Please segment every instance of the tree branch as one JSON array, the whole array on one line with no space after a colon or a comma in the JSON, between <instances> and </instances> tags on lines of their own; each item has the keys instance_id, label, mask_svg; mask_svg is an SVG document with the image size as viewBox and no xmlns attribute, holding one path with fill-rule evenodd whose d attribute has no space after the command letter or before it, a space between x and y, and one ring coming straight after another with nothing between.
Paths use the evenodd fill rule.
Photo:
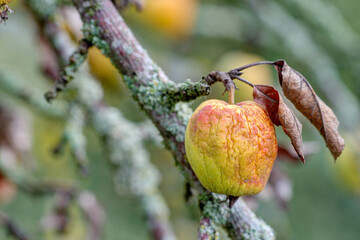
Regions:
<instances>
[{"instance_id":1,"label":"tree branch","mask_svg":"<svg viewBox=\"0 0 360 240\"><path fill-rule=\"evenodd\" d=\"M193 82L189 81L179 84L169 84L169 85L166 89L165 93L167 98L173 100L173 104L180 102L190 101L195 99L199 97L200 96L205 96L210 94L211 89L209 85L205 82L204 81L198 82Z\"/></svg>"},{"instance_id":2,"label":"tree branch","mask_svg":"<svg viewBox=\"0 0 360 240\"><path fill-rule=\"evenodd\" d=\"M106 46L99 46L111 59L113 63L124 75L124 79L134 98L157 127L164 139L167 148L174 154L176 162L183 169L185 177L200 193L209 196L205 202L207 207L202 208L203 215L216 223L222 224L234 239L256 239L249 231L256 230L257 234L264 237L259 239L274 239L274 234L271 228L266 225L262 220L257 219L253 213L240 201L233 207L236 209L230 211L226 203L220 203L217 199L220 195L212 194L205 190L197 179L190 166L186 158L184 143L184 138L186 126L192 111L187 104L179 103L176 105L170 96L164 96L163 93L170 87L174 85L165 74L152 60L136 39L110 0L104 0L100 2L93 0L84 1L78 0L73 0L74 4L80 13L84 23L87 27L84 26L85 29L94 29L91 33L85 31L84 35L89 34L95 34L91 38L96 39L96 33L99 33L98 37L106 42ZM243 212L234 210L241 209ZM249 228L244 228L245 224Z\"/></svg>"},{"instance_id":3,"label":"tree branch","mask_svg":"<svg viewBox=\"0 0 360 240\"><path fill-rule=\"evenodd\" d=\"M275 234L273 230L262 220L257 218L255 214L247 207L244 201L238 201L231 210L231 213L228 219L226 224L229 235L231 237L234 239L256 239L260 240L275 239ZM243 236L243 238L239 238L239 236Z\"/></svg>"}]
</instances>

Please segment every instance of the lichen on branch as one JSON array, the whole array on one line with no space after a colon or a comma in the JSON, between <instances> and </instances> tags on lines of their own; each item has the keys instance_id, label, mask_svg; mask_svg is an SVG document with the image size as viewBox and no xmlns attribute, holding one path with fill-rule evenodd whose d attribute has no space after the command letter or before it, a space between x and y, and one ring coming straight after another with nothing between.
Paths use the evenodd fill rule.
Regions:
<instances>
[{"instance_id":1,"label":"lichen on branch","mask_svg":"<svg viewBox=\"0 0 360 240\"><path fill-rule=\"evenodd\" d=\"M211 90L209 85L203 82L192 82L188 79L185 83L175 84L168 84L166 87L165 93L169 101L171 101L174 103L184 101L184 102L193 100L201 96L204 96L209 95Z\"/></svg>"},{"instance_id":2,"label":"lichen on branch","mask_svg":"<svg viewBox=\"0 0 360 240\"><path fill-rule=\"evenodd\" d=\"M91 43L86 39L82 39L79 43L79 44L75 52L70 56L68 64L64 67L60 74L59 78L56 80L54 85L52 89L45 94L45 99L49 102L50 102L56 98L58 94L64 90L68 84L68 83L74 79L76 73L79 69L86 59L88 51L89 47L90 49Z\"/></svg>"}]
</instances>

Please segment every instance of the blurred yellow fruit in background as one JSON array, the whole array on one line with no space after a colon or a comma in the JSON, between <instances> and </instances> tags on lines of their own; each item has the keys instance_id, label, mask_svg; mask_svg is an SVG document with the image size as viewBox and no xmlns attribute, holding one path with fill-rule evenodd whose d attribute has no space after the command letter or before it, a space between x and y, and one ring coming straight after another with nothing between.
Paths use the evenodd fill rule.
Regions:
<instances>
[{"instance_id":1,"label":"blurred yellow fruit in background","mask_svg":"<svg viewBox=\"0 0 360 240\"><path fill-rule=\"evenodd\" d=\"M349 136L344 139L346 139L346 144L344 150L337 161L334 167L335 172L337 177L340 182L340 186L345 188L349 190L353 193L360 194L360 149L359 142L351 136Z\"/></svg>"},{"instance_id":2,"label":"blurred yellow fruit in background","mask_svg":"<svg viewBox=\"0 0 360 240\"><path fill-rule=\"evenodd\" d=\"M136 20L139 20L141 23L151 27L165 34L170 37L177 38L181 38L185 37L189 35L193 29L195 23L197 12L198 0L145 0L144 8L141 12L137 14Z\"/></svg>"},{"instance_id":3,"label":"blurred yellow fruit in background","mask_svg":"<svg viewBox=\"0 0 360 240\"><path fill-rule=\"evenodd\" d=\"M260 56L255 54L251 54L239 51L232 51L224 54L218 61L213 70L226 71L243 66L247 64L265 60ZM249 68L243 71L242 77L254 84L261 84L272 85L274 84L272 72L270 66L266 65L262 65ZM240 89L235 92L235 102L239 102L248 100L252 100L253 89L249 86L235 79L236 86ZM222 95L224 88L222 84L218 83L212 87L212 93L210 94L209 99L215 98L220 99L227 100L227 97Z\"/></svg>"},{"instance_id":4,"label":"blurred yellow fruit in background","mask_svg":"<svg viewBox=\"0 0 360 240\"><path fill-rule=\"evenodd\" d=\"M119 82L121 77L118 71L113 65L110 59L104 55L102 53L98 48L94 47L93 47L89 49L88 57L88 61L90 68L91 73L100 81L103 86L104 87L113 88L117 88L121 85L120 84Z\"/></svg>"}]
</instances>

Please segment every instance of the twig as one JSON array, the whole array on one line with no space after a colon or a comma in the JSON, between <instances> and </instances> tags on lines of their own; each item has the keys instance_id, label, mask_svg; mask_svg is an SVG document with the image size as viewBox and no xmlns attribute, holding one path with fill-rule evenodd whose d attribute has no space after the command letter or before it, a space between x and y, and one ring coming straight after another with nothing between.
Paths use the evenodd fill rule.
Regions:
<instances>
[{"instance_id":1,"label":"twig","mask_svg":"<svg viewBox=\"0 0 360 240\"><path fill-rule=\"evenodd\" d=\"M61 26L54 20L56 19L52 17L55 12L57 8L57 4L60 4L60 0L52 0L48 1L40 0L25 0L24 2L33 16L39 27L40 34L46 38L49 42L49 44L54 51L56 55L61 56L58 60L58 65L62 67L66 65L68 61L68 56L72 53L71 49L65 48L63 42L66 42L68 40L65 35L61 34Z\"/></svg>"},{"instance_id":2,"label":"twig","mask_svg":"<svg viewBox=\"0 0 360 240\"><path fill-rule=\"evenodd\" d=\"M86 217L89 226L88 227L89 230L87 234L87 240L99 240L103 239L104 226L105 222L105 213L102 207L97 200L94 194L88 191L84 191L79 194L79 195L77 200Z\"/></svg>"},{"instance_id":3,"label":"twig","mask_svg":"<svg viewBox=\"0 0 360 240\"><path fill-rule=\"evenodd\" d=\"M55 200L53 210L50 214L44 217L41 222L42 222L43 228L46 230L50 229L55 231L60 234L64 234L66 232L70 218L69 215L69 207L72 202L74 198L76 193L75 193L71 191L59 191L56 193Z\"/></svg>"},{"instance_id":4,"label":"twig","mask_svg":"<svg viewBox=\"0 0 360 240\"><path fill-rule=\"evenodd\" d=\"M211 71L205 78L204 76L200 82L205 82L210 86L217 82L222 82L225 88L225 92L224 90L223 95L226 91L230 93L232 91L236 89L237 90L238 89L233 80L233 78L230 74L230 72L215 71ZM241 73L242 72L238 72L239 77Z\"/></svg>"},{"instance_id":5,"label":"twig","mask_svg":"<svg viewBox=\"0 0 360 240\"><path fill-rule=\"evenodd\" d=\"M65 127L63 139L69 144L74 157L78 168L83 175L87 175L89 171L88 166L88 161L86 151L86 139L83 132L86 122L84 110L76 103L72 103L74 104L70 104L69 118L67 119L67 123Z\"/></svg>"},{"instance_id":6,"label":"twig","mask_svg":"<svg viewBox=\"0 0 360 240\"><path fill-rule=\"evenodd\" d=\"M64 149L67 144L70 146L71 152L75 160L76 165L81 174L85 176L89 174L88 160L86 150L86 139L83 132L85 126L87 122L85 118L84 110L80 107L78 103L74 102L69 104L69 109L70 108L63 135L59 142L53 150L53 154L59 155L63 153Z\"/></svg>"},{"instance_id":7,"label":"twig","mask_svg":"<svg viewBox=\"0 0 360 240\"><path fill-rule=\"evenodd\" d=\"M172 104L174 104L181 101L190 101L195 99L199 97L200 96L204 96L209 95L211 90L209 85L204 82L195 82L187 81L187 82L179 84L169 84L169 85L166 89L165 93L166 97L172 99Z\"/></svg>"},{"instance_id":8,"label":"twig","mask_svg":"<svg viewBox=\"0 0 360 240\"><path fill-rule=\"evenodd\" d=\"M76 51L71 55L69 59L69 63L65 66L61 72L59 77L56 81L52 89L45 94L45 99L49 102L50 102L57 97L58 93L63 91L66 87L68 83L74 79L76 73L81 66L85 60L87 56L88 50L91 45L91 43L86 39L82 39L79 43Z\"/></svg>"},{"instance_id":9,"label":"twig","mask_svg":"<svg viewBox=\"0 0 360 240\"><path fill-rule=\"evenodd\" d=\"M263 65L274 65L274 62L270 61L261 61L259 62L251 63L235 69L233 70L240 72L246 69L254 66Z\"/></svg>"}]
</instances>

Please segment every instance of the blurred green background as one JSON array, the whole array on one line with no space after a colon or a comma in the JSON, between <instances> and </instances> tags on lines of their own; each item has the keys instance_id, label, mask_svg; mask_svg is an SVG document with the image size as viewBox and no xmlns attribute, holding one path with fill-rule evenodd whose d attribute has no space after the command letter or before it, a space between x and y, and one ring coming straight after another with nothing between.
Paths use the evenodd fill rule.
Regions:
<instances>
[{"instance_id":1,"label":"blurred green background","mask_svg":"<svg viewBox=\"0 0 360 240\"><path fill-rule=\"evenodd\" d=\"M359 146L360 52L360 19L358 15L360 1L320 0L280 0L256 1L184 0L147 0L143 13L138 13L133 9L126 10L123 15L140 42L174 82L182 82L186 79L197 81L212 70L228 70L254 61L284 59L307 78L317 92L339 117L341 132L345 137L346 145L345 152L335 164L321 137L312 125L303 117L299 117L304 126L303 141L315 141L320 144L315 153L308 157L305 165L278 160L279 169L289 175L292 183L293 193L286 210L280 208L274 198L260 194L255 212L276 230L278 239L315 239L319 240L360 239L360 167ZM81 177L67 148L61 157L51 155L51 151L58 144L64 126L63 122L46 118L0 88L1 107L20 115L30 128L31 155L22 161L34 161L32 175L41 180L55 179L78 184L82 189L88 189L94 193L105 210L106 218L104 240L119 240L150 239L139 200L129 195L116 193L110 167L105 160L106 155L101 138L94 133L91 128L86 128L87 146L91 174L87 177ZM32 17L19 0L15 0L11 6L15 12L6 23L0 24L0 68L10 73L21 83L34 88L41 96L52 84L40 71L41 56L38 41L39 32ZM152 161L162 173L160 189L170 209L171 223L177 237L184 240L197 239L197 230L199 219L196 200L186 204L184 198L185 190L184 181L169 152L159 147L148 146ZM41 219L50 212L54 200L53 196L39 197L18 189L8 199L2 200L4 194L0 192L0 208L17 222L34 239L85 239L86 225L79 209L75 205L70 208L71 226L65 235L43 232L40 226ZM106 102L120 109L127 119L137 122L146 119L130 97L120 78L99 53L94 49L89 58L93 73L104 86ZM278 86L274 69L264 66L245 71L244 77L250 81ZM251 99L251 88L241 84L237 93L237 101ZM227 98L221 95L223 88L216 84L210 98ZM290 142L282 132L278 131L279 144L286 145ZM0 239L8 239L4 229L0 227ZM190 104L194 108L206 98L202 98Z\"/></svg>"}]
</instances>

